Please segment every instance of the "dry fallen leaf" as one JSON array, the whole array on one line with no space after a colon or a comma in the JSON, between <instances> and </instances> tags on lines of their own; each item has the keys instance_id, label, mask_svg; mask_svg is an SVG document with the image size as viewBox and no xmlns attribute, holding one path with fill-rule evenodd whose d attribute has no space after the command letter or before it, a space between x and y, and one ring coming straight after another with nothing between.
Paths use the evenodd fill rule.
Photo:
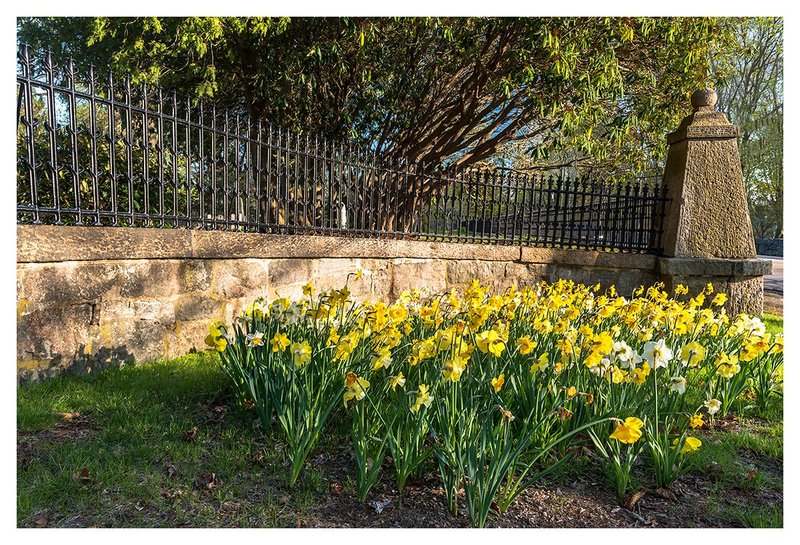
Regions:
<instances>
[{"instance_id":1,"label":"dry fallen leaf","mask_svg":"<svg viewBox=\"0 0 800 545\"><path fill-rule=\"evenodd\" d=\"M37 527L42 528L47 527L49 523L49 512L46 510L37 515L36 520L35 518L35 523Z\"/></svg>"},{"instance_id":2,"label":"dry fallen leaf","mask_svg":"<svg viewBox=\"0 0 800 545\"><path fill-rule=\"evenodd\" d=\"M661 498L666 499L673 501L677 501L677 498L673 492L669 489L660 487L652 490L652 494Z\"/></svg>"},{"instance_id":3,"label":"dry fallen leaf","mask_svg":"<svg viewBox=\"0 0 800 545\"><path fill-rule=\"evenodd\" d=\"M81 416L82 415L78 412L72 413L73 412L70 412L66 413L59 413L59 415L63 420L67 421L71 421Z\"/></svg>"},{"instance_id":4,"label":"dry fallen leaf","mask_svg":"<svg viewBox=\"0 0 800 545\"><path fill-rule=\"evenodd\" d=\"M184 432L184 436L187 441L191 441L194 440L198 432L198 428L194 425L192 428Z\"/></svg>"},{"instance_id":5,"label":"dry fallen leaf","mask_svg":"<svg viewBox=\"0 0 800 545\"><path fill-rule=\"evenodd\" d=\"M172 500L179 498L183 494L182 491L175 489L168 489L162 492L162 496L167 499Z\"/></svg>"},{"instance_id":6,"label":"dry fallen leaf","mask_svg":"<svg viewBox=\"0 0 800 545\"><path fill-rule=\"evenodd\" d=\"M73 480L78 483L84 485L89 484L92 480L88 468L84 467L77 471L73 475Z\"/></svg>"},{"instance_id":7,"label":"dry fallen leaf","mask_svg":"<svg viewBox=\"0 0 800 545\"><path fill-rule=\"evenodd\" d=\"M330 490L333 495L338 495L342 494L343 490L343 488L341 484L335 482L330 484Z\"/></svg>"},{"instance_id":8,"label":"dry fallen leaf","mask_svg":"<svg viewBox=\"0 0 800 545\"><path fill-rule=\"evenodd\" d=\"M178 470L174 464L170 462L165 465L165 472L168 477L171 478L178 474Z\"/></svg>"},{"instance_id":9,"label":"dry fallen leaf","mask_svg":"<svg viewBox=\"0 0 800 545\"><path fill-rule=\"evenodd\" d=\"M210 490L216 488L219 484L216 477L215 473L211 472L204 472L197 477L195 481L195 485L197 488Z\"/></svg>"},{"instance_id":10,"label":"dry fallen leaf","mask_svg":"<svg viewBox=\"0 0 800 545\"><path fill-rule=\"evenodd\" d=\"M630 494L626 500L624 506L628 510L632 510L636 505L646 494L646 490L639 490Z\"/></svg>"}]
</instances>

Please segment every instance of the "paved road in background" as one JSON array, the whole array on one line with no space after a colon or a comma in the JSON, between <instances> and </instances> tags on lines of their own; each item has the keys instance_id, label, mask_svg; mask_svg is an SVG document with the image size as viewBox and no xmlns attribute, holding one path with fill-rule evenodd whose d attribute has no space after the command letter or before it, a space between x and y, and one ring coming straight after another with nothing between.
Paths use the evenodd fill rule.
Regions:
<instances>
[{"instance_id":1,"label":"paved road in background","mask_svg":"<svg viewBox=\"0 0 800 545\"><path fill-rule=\"evenodd\" d=\"M781 296L783 296L783 257L761 256L757 256L762 259L768 259L772 261L772 274L764 277L764 289L765 293L769 293Z\"/></svg>"}]
</instances>

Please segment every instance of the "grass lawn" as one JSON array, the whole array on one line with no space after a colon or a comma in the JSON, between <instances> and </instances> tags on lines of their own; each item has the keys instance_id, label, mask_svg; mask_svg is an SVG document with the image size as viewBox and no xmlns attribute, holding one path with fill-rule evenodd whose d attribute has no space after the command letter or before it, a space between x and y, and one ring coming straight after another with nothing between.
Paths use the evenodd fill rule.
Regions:
<instances>
[{"instance_id":1,"label":"grass lawn","mask_svg":"<svg viewBox=\"0 0 800 545\"><path fill-rule=\"evenodd\" d=\"M333 422L294 488L287 487L288 467L279 436L262 434L255 413L234 404L215 354L200 354L81 377L67 376L18 388L17 525L31 527L160 527L429 526L468 526L466 515L450 516L433 464L424 478L410 482L400 503L390 474L385 474L364 505L356 501L348 422ZM783 527L783 408L775 407L767 414L748 413L722 421L713 429L702 432L703 447L691 460L689 473L680 479L672 492L653 490L648 471L638 467L633 477L646 494L631 510L620 507L589 449L565 470L525 492L505 515L489 519L489 526L592 526ZM765 319L772 331L782 329L782 317Z\"/></svg>"}]
</instances>

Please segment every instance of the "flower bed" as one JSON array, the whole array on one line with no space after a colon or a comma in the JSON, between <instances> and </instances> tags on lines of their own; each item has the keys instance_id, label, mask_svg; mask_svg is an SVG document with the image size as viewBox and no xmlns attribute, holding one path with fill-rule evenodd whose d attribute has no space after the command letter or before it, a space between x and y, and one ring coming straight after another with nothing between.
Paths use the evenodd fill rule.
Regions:
<instances>
[{"instance_id":1,"label":"flower bed","mask_svg":"<svg viewBox=\"0 0 800 545\"><path fill-rule=\"evenodd\" d=\"M672 298L658 286L638 289L628 298L607 290L561 281L491 294L475 280L463 293L427 295L422 291L407 292L393 304L351 302L348 287L318 295L310 282L300 300L255 301L231 326L214 323L206 342L221 352L223 366L243 402L254 405L266 430L277 427L285 439L291 465L290 484L294 484L332 414L342 413L351 418L357 495L363 502L390 457L399 492L429 457L435 458L451 511L457 512L461 487L472 525L484 526L491 510L505 511L522 491L567 460L583 445L592 445L608 466L610 477L620 499L626 494L631 467L644 451L651 459L655 484L668 488L681 473L686 457L703 446L693 431L745 402L764 408L782 393L783 337L768 334L759 318L724 314L725 294L713 294L712 286L691 298L681 285Z\"/></svg>"}]
</instances>

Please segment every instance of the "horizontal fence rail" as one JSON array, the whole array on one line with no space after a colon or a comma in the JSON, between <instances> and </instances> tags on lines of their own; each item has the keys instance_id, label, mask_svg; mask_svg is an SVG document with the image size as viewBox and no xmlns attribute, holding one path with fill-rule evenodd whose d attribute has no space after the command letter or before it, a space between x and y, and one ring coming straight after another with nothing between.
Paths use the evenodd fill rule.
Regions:
<instances>
[{"instance_id":1,"label":"horizontal fence rail","mask_svg":"<svg viewBox=\"0 0 800 545\"><path fill-rule=\"evenodd\" d=\"M221 111L145 85L133 85L129 79L116 80L111 73L99 76L93 68L80 72L72 61L57 67L50 54L34 57L26 46L18 52L17 92L17 223L240 230L249 232L321 234L628 251L659 254L667 194L663 184L652 182L613 183L555 176L524 175L500 170L435 169L422 164L382 160L369 150L296 133L258 120L253 122L240 112Z\"/></svg>"}]
</instances>

